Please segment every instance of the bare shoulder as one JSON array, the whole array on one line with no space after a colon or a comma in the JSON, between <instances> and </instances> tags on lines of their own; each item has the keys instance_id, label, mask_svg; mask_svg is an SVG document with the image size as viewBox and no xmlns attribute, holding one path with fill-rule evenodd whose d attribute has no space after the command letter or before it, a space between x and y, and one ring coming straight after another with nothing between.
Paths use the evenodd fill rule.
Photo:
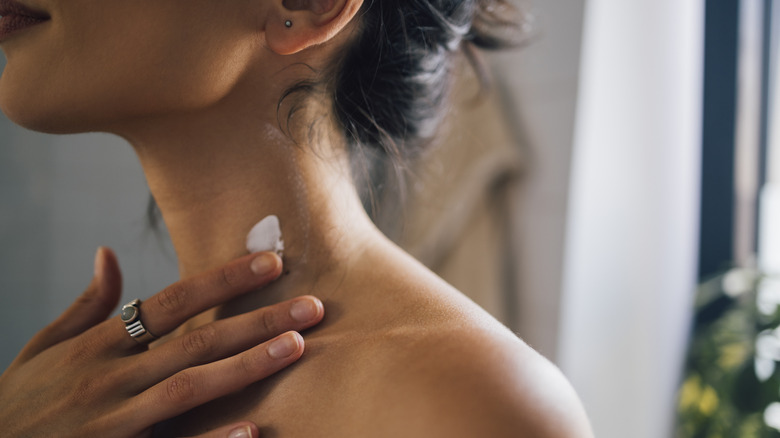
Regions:
<instances>
[{"instance_id":1,"label":"bare shoulder","mask_svg":"<svg viewBox=\"0 0 780 438\"><path fill-rule=\"evenodd\" d=\"M591 438L592 433L582 405L568 381L556 367L474 303L416 262L400 259L391 272L405 272L404 276L390 275L371 282L377 291L371 301L375 309L390 309L389 313L372 313L372 321L377 321L363 345L358 376L353 374L358 402L353 406L354 436L427 438L490 437L567 438Z\"/></svg>"},{"instance_id":2,"label":"bare shoulder","mask_svg":"<svg viewBox=\"0 0 780 438\"><path fill-rule=\"evenodd\" d=\"M440 325L437 330L425 329L417 332L413 329L393 335L395 339L384 342L386 358L381 386L381 397L374 399L377 405L373 415L374 436L437 437L470 437L485 436L496 437L583 438L592 436L582 405L568 382L556 367L496 322L481 322L460 321L460 324Z\"/></svg>"}]
</instances>

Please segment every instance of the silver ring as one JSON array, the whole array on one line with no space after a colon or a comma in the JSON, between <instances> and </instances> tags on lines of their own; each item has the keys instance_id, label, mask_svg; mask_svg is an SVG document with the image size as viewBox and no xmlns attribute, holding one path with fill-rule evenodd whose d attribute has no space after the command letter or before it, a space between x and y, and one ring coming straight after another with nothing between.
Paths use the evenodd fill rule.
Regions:
<instances>
[{"instance_id":1,"label":"silver ring","mask_svg":"<svg viewBox=\"0 0 780 438\"><path fill-rule=\"evenodd\" d=\"M140 309L141 299L136 299L122 306L120 317L125 324L125 328L132 338L140 344L146 345L158 338L147 330L143 325L140 318Z\"/></svg>"}]
</instances>

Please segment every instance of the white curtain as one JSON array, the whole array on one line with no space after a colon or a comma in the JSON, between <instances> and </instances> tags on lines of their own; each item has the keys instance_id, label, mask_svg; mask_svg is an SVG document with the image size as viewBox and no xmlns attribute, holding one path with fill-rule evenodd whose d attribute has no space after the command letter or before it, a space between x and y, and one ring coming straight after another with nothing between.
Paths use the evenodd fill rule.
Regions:
<instances>
[{"instance_id":1,"label":"white curtain","mask_svg":"<svg viewBox=\"0 0 780 438\"><path fill-rule=\"evenodd\" d=\"M580 80L567 225L559 351L559 363L582 397L598 438L657 438L671 435L675 393L681 369L695 287L698 227L702 86L704 1L665 0L630 2L622 0L591 0L586 2Z\"/></svg>"}]
</instances>

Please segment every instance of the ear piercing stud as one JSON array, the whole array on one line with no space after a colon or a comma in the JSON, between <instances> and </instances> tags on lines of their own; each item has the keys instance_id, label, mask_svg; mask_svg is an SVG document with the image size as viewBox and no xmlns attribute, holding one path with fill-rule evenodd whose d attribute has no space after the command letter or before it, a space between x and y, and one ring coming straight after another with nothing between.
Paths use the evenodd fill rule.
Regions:
<instances>
[{"instance_id":1,"label":"ear piercing stud","mask_svg":"<svg viewBox=\"0 0 780 438\"><path fill-rule=\"evenodd\" d=\"M290 20L286 20L284 23L284 24L287 28L291 28L292 26L292 21Z\"/></svg>"}]
</instances>

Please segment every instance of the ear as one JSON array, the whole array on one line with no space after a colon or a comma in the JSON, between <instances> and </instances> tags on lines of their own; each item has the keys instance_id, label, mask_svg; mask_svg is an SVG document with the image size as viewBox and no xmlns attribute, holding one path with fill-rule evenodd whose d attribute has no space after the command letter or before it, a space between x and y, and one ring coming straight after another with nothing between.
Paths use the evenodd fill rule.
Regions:
<instances>
[{"instance_id":1,"label":"ear","mask_svg":"<svg viewBox=\"0 0 780 438\"><path fill-rule=\"evenodd\" d=\"M281 55L290 55L301 51L307 48L327 42L337 35L354 17L363 3L363 0L271 0L272 5L269 11L265 25L266 40L270 49Z\"/></svg>"}]
</instances>

